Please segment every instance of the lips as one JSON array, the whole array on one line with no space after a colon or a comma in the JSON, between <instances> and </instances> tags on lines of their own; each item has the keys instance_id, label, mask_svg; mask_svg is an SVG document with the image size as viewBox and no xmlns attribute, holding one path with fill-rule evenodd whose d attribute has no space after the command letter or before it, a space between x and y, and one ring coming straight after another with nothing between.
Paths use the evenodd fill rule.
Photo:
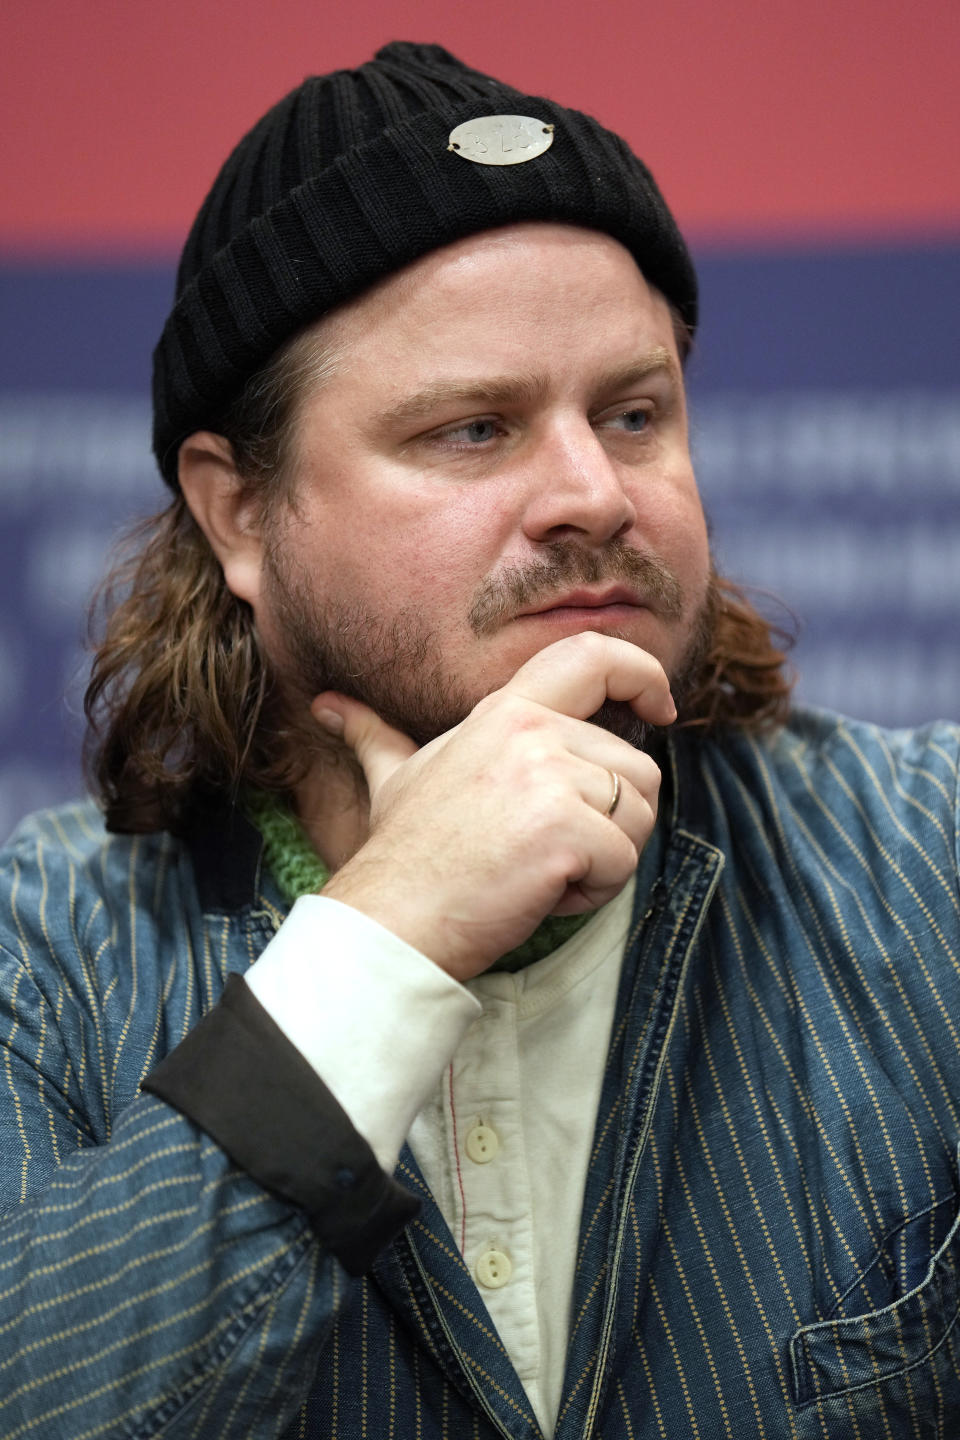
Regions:
<instances>
[{"instance_id":1,"label":"lips","mask_svg":"<svg viewBox=\"0 0 960 1440\"><path fill-rule=\"evenodd\" d=\"M597 609L613 606L630 606L636 608L643 606L644 602L636 592L622 586L616 586L598 590L592 590L584 588L576 589L519 611L517 617L541 614L556 610L567 609Z\"/></svg>"}]
</instances>

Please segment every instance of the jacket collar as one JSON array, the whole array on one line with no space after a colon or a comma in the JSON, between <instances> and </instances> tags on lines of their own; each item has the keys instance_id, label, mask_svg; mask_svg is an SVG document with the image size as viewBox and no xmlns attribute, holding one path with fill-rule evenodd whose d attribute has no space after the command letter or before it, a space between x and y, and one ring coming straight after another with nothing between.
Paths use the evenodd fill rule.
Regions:
<instances>
[{"instance_id":1,"label":"jacket collar","mask_svg":"<svg viewBox=\"0 0 960 1440\"><path fill-rule=\"evenodd\" d=\"M234 913L256 904L260 890L262 842L260 833L239 806L212 792L203 792L193 803L180 833L192 860L200 907L206 913Z\"/></svg>"}]
</instances>

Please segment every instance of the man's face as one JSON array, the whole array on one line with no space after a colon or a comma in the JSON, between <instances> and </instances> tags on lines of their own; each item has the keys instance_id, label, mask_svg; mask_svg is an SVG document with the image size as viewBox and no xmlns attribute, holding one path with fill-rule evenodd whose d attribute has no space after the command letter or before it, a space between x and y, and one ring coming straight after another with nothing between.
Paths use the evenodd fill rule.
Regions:
<instances>
[{"instance_id":1,"label":"man's face","mask_svg":"<svg viewBox=\"0 0 960 1440\"><path fill-rule=\"evenodd\" d=\"M504 684L533 653L564 635L589 629L620 635L656 655L676 682L702 648L709 577L708 540L689 455L684 391L669 308L647 284L629 253L609 236L568 226L525 224L475 236L430 254L319 324L317 334L338 356L333 375L300 404L294 449L295 502L271 526L254 613L267 651L292 692L306 698L330 688L362 699L420 743L456 724L484 695Z\"/></svg>"}]
</instances>

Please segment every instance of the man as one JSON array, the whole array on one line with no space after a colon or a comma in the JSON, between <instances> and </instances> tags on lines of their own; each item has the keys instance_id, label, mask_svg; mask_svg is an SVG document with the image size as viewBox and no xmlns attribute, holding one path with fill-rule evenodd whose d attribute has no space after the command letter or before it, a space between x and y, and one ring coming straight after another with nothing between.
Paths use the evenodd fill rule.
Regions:
<instances>
[{"instance_id":1,"label":"man","mask_svg":"<svg viewBox=\"0 0 960 1440\"><path fill-rule=\"evenodd\" d=\"M957 1169L960 982L956 727L895 735L788 708L782 655L750 605L713 572L689 454L682 365L696 321L696 279L673 221L644 166L594 121L470 71L437 47L395 44L359 70L307 81L243 139L217 179L186 244L174 307L155 356L155 450L174 497L132 561L97 659L89 697L106 830L91 805L33 818L12 841L3 867L4 1189L0 1435L125 1436L947 1436L959 1426Z\"/></svg>"}]
</instances>

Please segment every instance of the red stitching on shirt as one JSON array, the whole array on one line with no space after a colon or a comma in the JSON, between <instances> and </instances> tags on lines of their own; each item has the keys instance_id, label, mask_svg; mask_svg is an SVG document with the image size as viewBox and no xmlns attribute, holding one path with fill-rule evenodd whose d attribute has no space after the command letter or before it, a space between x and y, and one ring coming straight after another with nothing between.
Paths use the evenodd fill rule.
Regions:
<instances>
[{"instance_id":1,"label":"red stitching on shirt","mask_svg":"<svg viewBox=\"0 0 960 1440\"><path fill-rule=\"evenodd\" d=\"M461 1168L453 1085L453 1069L452 1062L448 1069L448 1078L449 1098L453 1132L457 1180L461 1201L461 1224L460 1245L461 1255L465 1250L465 1231L466 1203Z\"/></svg>"}]
</instances>

